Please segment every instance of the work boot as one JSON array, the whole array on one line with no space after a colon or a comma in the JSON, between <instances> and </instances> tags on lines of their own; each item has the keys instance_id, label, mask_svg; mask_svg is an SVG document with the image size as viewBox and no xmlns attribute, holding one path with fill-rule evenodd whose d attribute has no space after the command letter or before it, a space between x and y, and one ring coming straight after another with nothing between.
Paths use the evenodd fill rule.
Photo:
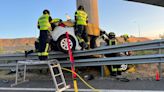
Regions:
<instances>
[{"instance_id":1,"label":"work boot","mask_svg":"<svg viewBox=\"0 0 164 92\"><path fill-rule=\"evenodd\" d=\"M81 42L80 45L82 48L81 50L85 50L88 46L85 42Z\"/></svg>"},{"instance_id":2,"label":"work boot","mask_svg":"<svg viewBox=\"0 0 164 92\"><path fill-rule=\"evenodd\" d=\"M35 51L31 50L29 51L25 51L25 57L29 56L27 55L30 54L34 52Z\"/></svg>"},{"instance_id":3,"label":"work boot","mask_svg":"<svg viewBox=\"0 0 164 92\"><path fill-rule=\"evenodd\" d=\"M27 57L27 51L25 51L25 57Z\"/></svg>"}]
</instances>

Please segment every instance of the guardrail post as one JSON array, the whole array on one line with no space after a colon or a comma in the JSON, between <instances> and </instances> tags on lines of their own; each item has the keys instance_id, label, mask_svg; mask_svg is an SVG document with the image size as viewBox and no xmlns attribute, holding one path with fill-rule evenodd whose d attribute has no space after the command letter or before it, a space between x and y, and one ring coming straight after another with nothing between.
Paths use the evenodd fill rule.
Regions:
<instances>
[{"instance_id":1,"label":"guardrail post","mask_svg":"<svg viewBox=\"0 0 164 92\"><path fill-rule=\"evenodd\" d=\"M101 69L101 77L104 78L104 68L102 64Z\"/></svg>"}]
</instances>

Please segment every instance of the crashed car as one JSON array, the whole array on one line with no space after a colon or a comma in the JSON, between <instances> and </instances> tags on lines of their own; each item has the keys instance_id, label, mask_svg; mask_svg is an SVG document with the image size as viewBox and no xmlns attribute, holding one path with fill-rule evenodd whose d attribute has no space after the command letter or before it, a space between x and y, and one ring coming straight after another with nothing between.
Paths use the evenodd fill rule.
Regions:
<instances>
[{"instance_id":1,"label":"crashed car","mask_svg":"<svg viewBox=\"0 0 164 92\"><path fill-rule=\"evenodd\" d=\"M78 41L75 35L74 28L75 27L66 27L68 26L64 27L58 26L51 32L52 40L53 38L53 43L57 44L52 46L54 46L54 47L60 51L66 52L67 50L68 52L68 47L67 43L66 32L68 32L69 36L70 48L73 50L80 50L80 46Z\"/></svg>"},{"instance_id":2,"label":"crashed car","mask_svg":"<svg viewBox=\"0 0 164 92\"><path fill-rule=\"evenodd\" d=\"M78 40L75 35L74 24L72 21L68 21L62 22L61 20L59 21L58 21L54 23L55 27L53 29L50 33L50 39L51 37L50 44L50 51L58 51L67 52L68 50L67 40L66 36L66 32L68 32L69 36L70 48L73 50L80 50L81 48L79 44ZM36 41L35 44L35 49L38 50L39 48L39 42Z\"/></svg>"}]
</instances>

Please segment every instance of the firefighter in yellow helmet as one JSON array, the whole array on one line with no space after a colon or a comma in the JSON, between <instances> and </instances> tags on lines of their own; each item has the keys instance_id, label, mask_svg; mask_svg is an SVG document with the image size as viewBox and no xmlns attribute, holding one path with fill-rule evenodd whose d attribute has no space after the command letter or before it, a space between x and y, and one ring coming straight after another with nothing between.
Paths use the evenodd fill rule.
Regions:
<instances>
[{"instance_id":1,"label":"firefighter in yellow helmet","mask_svg":"<svg viewBox=\"0 0 164 92\"><path fill-rule=\"evenodd\" d=\"M82 48L82 49L86 49L87 48L89 44L88 35L86 29L86 28L88 21L88 16L86 12L85 11L83 6L79 6L77 11L75 13L75 33L79 42L79 43Z\"/></svg>"},{"instance_id":2,"label":"firefighter in yellow helmet","mask_svg":"<svg viewBox=\"0 0 164 92\"><path fill-rule=\"evenodd\" d=\"M124 40L124 44L127 43L129 43L129 35L127 34L125 34L121 36ZM125 55L129 56L133 53L130 51L126 52L125 51Z\"/></svg>"},{"instance_id":3,"label":"firefighter in yellow helmet","mask_svg":"<svg viewBox=\"0 0 164 92\"><path fill-rule=\"evenodd\" d=\"M48 58L48 54L49 42L49 32L53 29L51 27L51 23L50 23L52 20L52 18L51 18L49 10L45 10L44 9L43 14L40 18L39 16L38 23L38 29L40 30L39 41L39 46L38 55L40 60L46 60Z\"/></svg>"},{"instance_id":4,"label":"firefighter in yellow helmet","mask_svg":"<svg viewBox=\"0 0 164 92\"><path fill-rule=\"evenodd\" d=\"M110 73L111 76L114 76L121 75L122 70L121 65L112 65L108 66ZM104 39L108 46L116 45L117 43L116 36L115 38L115 33L114 32L110 32L108 35L108 39ZM109 57L113 57L120 56L120 54L118 53L110 53L112 54L107 54L104 56Z\"/></svg>"},{"instance_id":5,"label":"firefighter in yellow helmet","mask_svg":"<svg viewBox=\"0 0 164 92\"><path fill-rule=\"evenodd\" d=\"M126 34L122 35L122 36L125 42L129 42L128 39L129 39L129 35L127 34Z\"/></svg>"},{"instance_id":6,"label":"firefighter in yellow helmet","mask_svg":"<svg viewBox=\"0 0 164 92\"><path fill-rule=\"evenodd\" d=\"M137 71L136 70L136 66L133 64L128 64L128 69L126 71L130 73ZM129 40L129 35L127 34L125 34L121 36L124 40L126 42L123 44L131 42ZM130 56L134 53L132 51L128 51L123 53L127 56Z\"/></svg>"}]
</instances>

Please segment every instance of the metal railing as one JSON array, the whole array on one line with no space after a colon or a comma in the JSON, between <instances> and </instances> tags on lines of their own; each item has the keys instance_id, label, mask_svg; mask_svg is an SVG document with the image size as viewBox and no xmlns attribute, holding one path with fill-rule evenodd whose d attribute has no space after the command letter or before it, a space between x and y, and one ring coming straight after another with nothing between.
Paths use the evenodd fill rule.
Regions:
<instances>
[{"instance_id":1,"label":"metal railing","mask_svg":"<svg viewBox=\"0 0 164 92\"><path fill-rule=\"evenodd\" d=\"M156 40L144 42L132 43L119 45L111 46L106 46L102 47L89 50L83 51L74 51L73 53L74 57L86 56L100 54L105 54L116 53L120 52L135 51L144 50L159 49L163 49L164 47L164 39L160 40ZM0 61L15 61L19 60L34 59L38 59L37 53L32 54L30 55L26 58L24 54L23 53L21 54L8 54L0 55ZM49 59L57 58L55 59L65 58L69 57L68 54L67 54L60 52L52 52L51 54L50 52Z\"/></svg>"},{"instance_id":2,"label":"metal railing","mask_svg":"<svg viewBox=\"0 0 164 92\"><path fill-rule=\"evenodd\" d=\"M107 46L93 49L84 51L74 51L73 54L75 58L82 57L82 56L101 55L113 53L124 52L131 51L135 51L150 50L155 49L159 51L159 53L157 54L150 55L132 56L115 57L105 58L89 58L83 59L85 58L79 59L75 59L75 65L79 67L82 66L99 66L106 65L125 64L135 64L154 63L159 63L159 70L161 75L161 63L163 63L164 61L164 54L161 54L161 49L163 49L164 47L164 39L160 40L156 40L144 42L132 43L119 45L111 46ZM8 69L15 68L16 64L17 63L12 61L16 61L33 59L38 59L37 53L34 53L30 55L27 57L22 53L23 54L8 54L0 55L0 61L6 61L11 63L0 64L0 69ZM49 57L49 59L59 59L60 63L63 67L68 67L71 65L70 63L66 58L70 57L66 54L61 52L50 52ZM34 68L41 69L46 68L48 67L43 65L37 66L33 65L26 68Z\"/></svg>"}]
</instances>

